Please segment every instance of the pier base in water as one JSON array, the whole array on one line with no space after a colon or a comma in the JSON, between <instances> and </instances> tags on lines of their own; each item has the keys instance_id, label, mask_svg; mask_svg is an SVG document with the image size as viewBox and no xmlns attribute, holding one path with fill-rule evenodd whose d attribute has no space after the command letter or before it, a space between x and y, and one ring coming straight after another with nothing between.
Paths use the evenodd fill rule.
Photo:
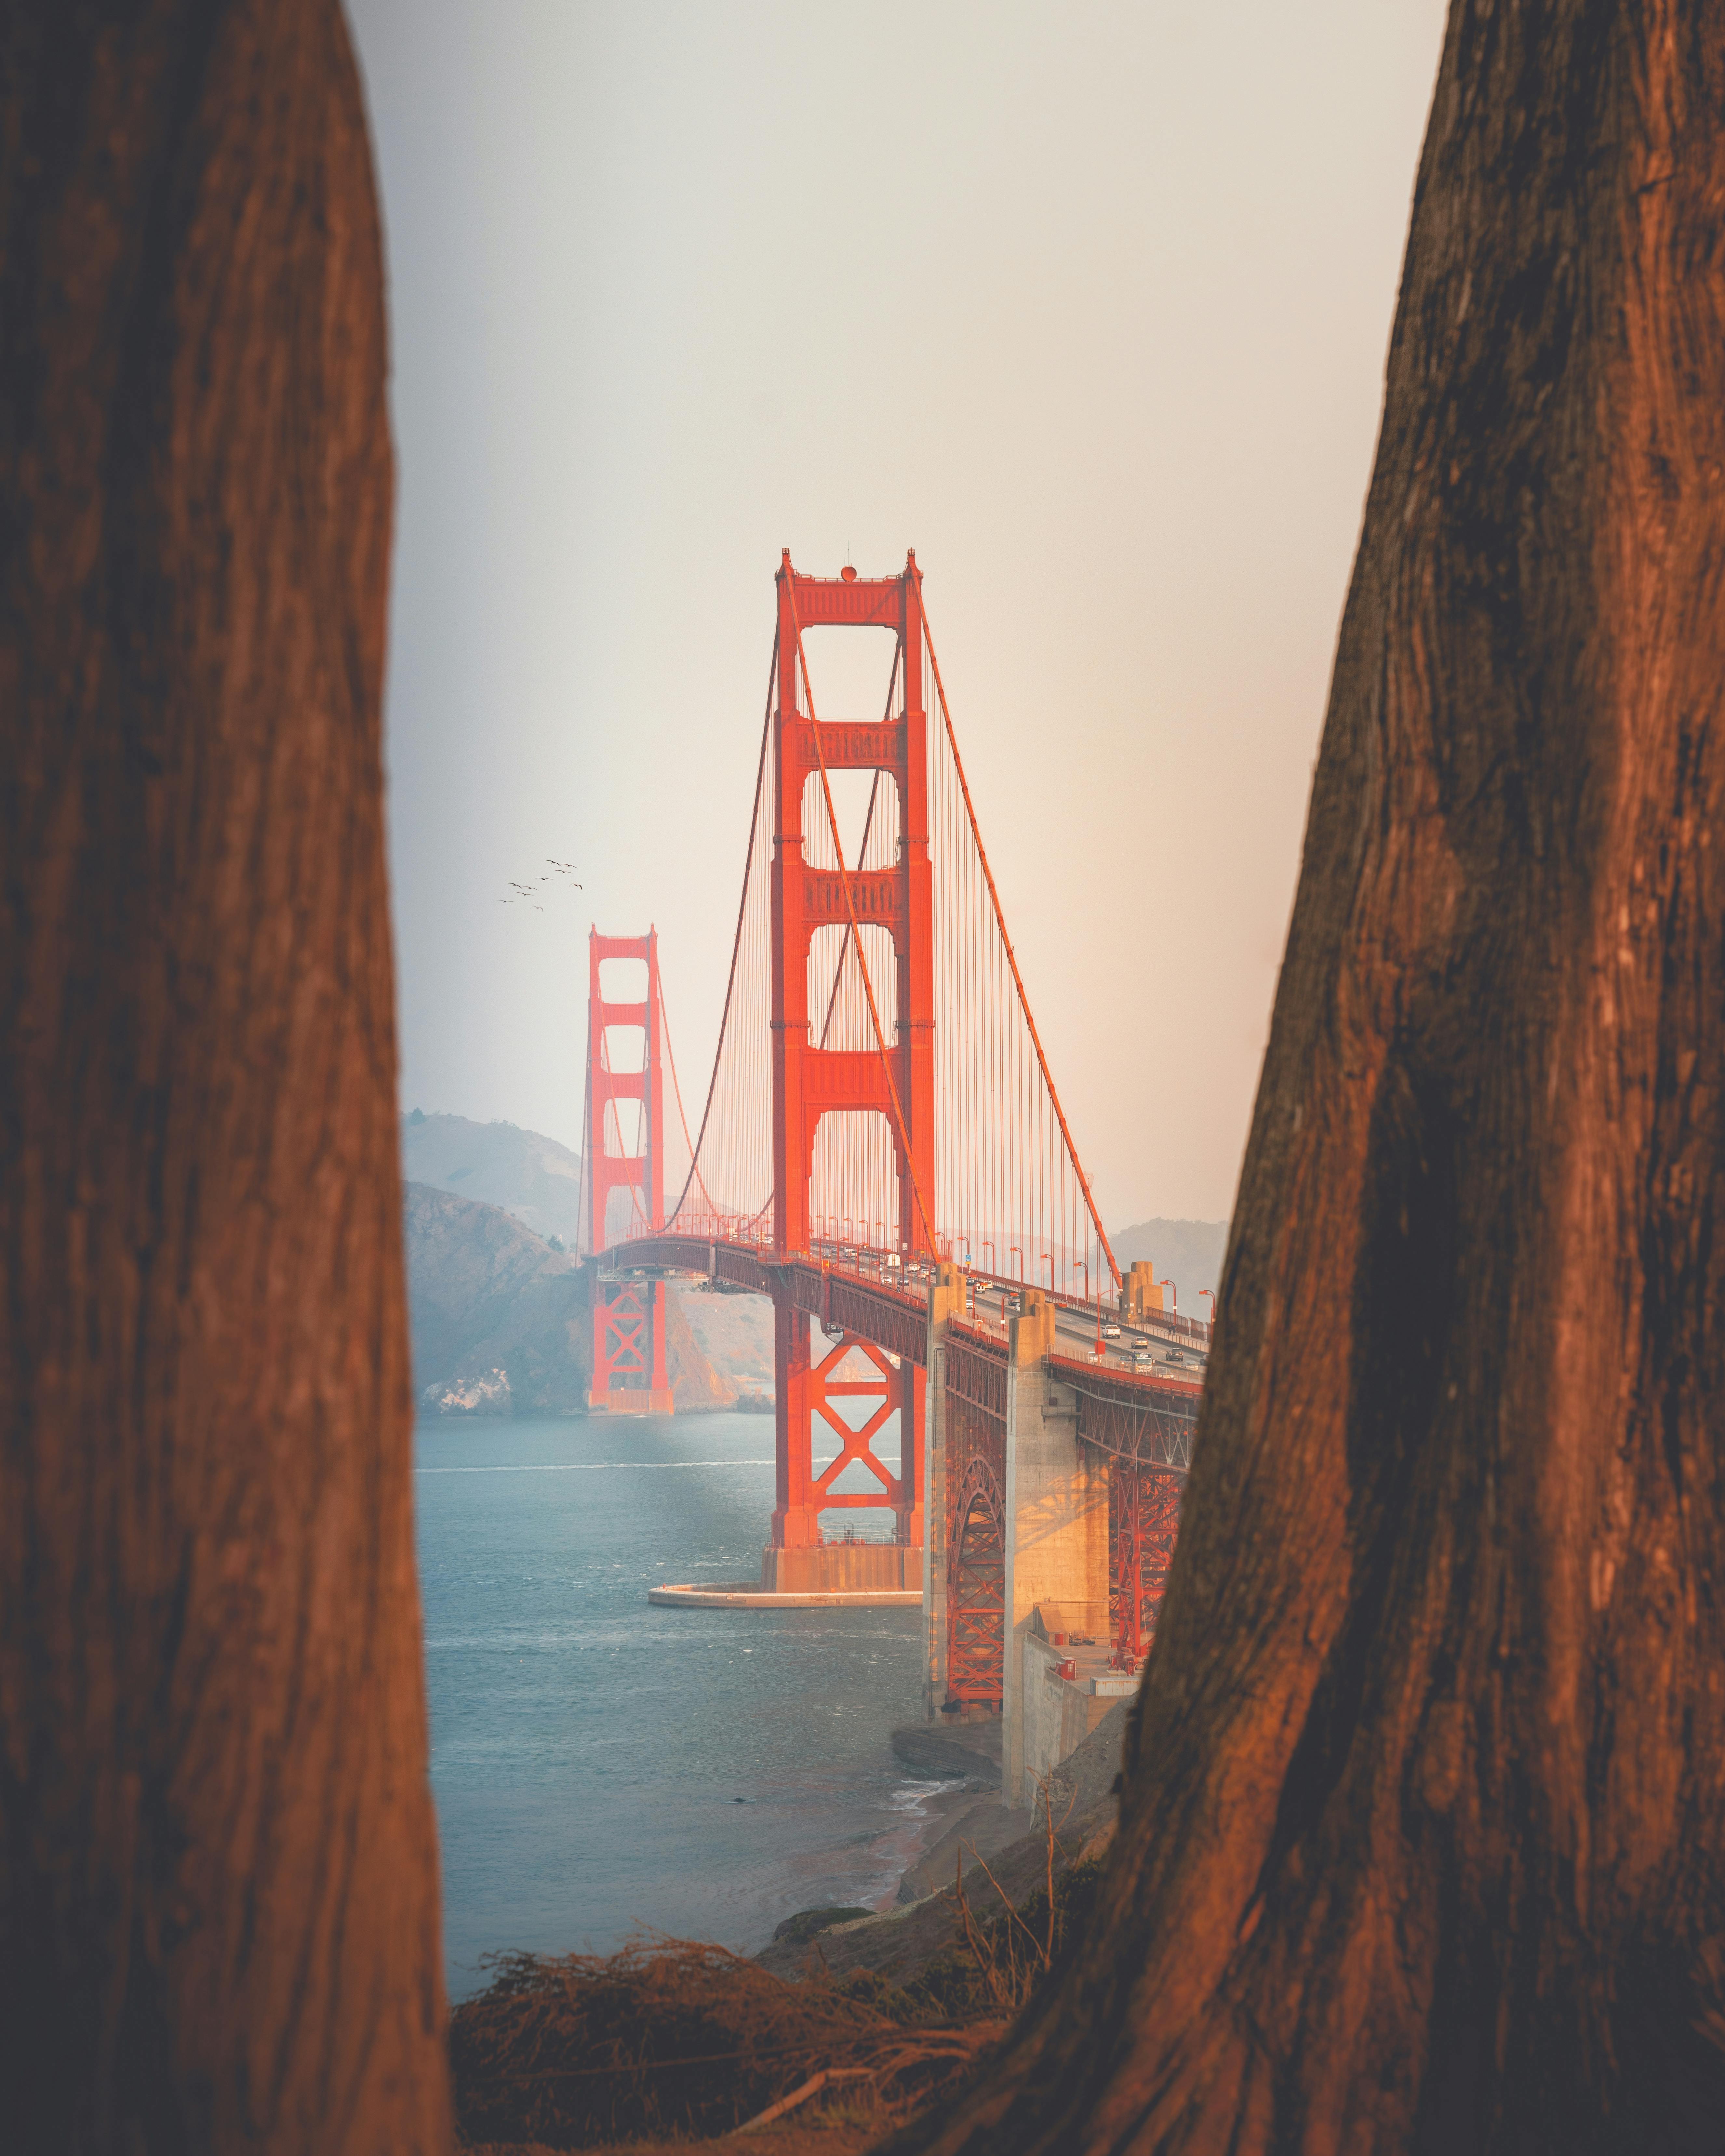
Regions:
<instances>
[{"instance_id":1,"label":"pier base in water","mask_svg":"<svg viewBox=\"0 0 1725 2156\"><path fill-rule=\"evenodd\" d=\"M855 1542L784 1548L768 1546L762 1551L761 1589L768 1594L850 1593L883 1591L922 1598L923 1552L921 1547L906 1544Z\"/></svg>"},{"instance_id":2,"label":"pier base in water","mask_svg":"<svg viewBox=\"0 0 1725 2156\"><path fill-rule=\"evenodd\" d=\"M913 1545L856 1543L763 1550L761 1580L666 1584L649 1591L649 1601L660 1605L700 1608L756 1609L834 1606L869 1607L920 1607L922 1597L922 1549Z\"/></svg>"}]
</instances>

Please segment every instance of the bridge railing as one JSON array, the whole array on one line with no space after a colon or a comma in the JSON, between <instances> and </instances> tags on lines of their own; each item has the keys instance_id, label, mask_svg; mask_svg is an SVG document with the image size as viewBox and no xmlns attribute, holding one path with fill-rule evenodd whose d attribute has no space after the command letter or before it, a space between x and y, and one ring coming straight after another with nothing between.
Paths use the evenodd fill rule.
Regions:
<instances>
[{"instance_id":1,"label":"bridge railing","mask_svg":"<svg viewBox=\"0 0 1725 2156\"><path fill-rule=\"evenodd\" d=\"M925 1296L934 1260L880 1247L865 1240L824 1237L814 1240L806 1251L773 1255L770 1262L825 1264L865 1276L875 1276L906 1291ZM760 1216L684 1213L661 1230L636 1226L614 1249L676 1236L742 1246L762 1254L774 1251L771 1226ZM1214 1327L1173 1312L1150 1311L1131 1321L1134 1331L1147 1331L1207 1350L1213 1343ZM1060 1308L1102 1325L1118 1321L1121 1314L1116 1303L1044 1289ZM993 1272L959 1260L968 1281L992 1291L1018 1296L1030 1283L1013 1276ZM941 1238L944 1255L950 1256L951 1238Z\"/></svg>"},{"instance_id":2,"label":"bridge railing","mask_svg":"<svg viewBox=\"0 0 1725 2156\"><path fill-rule=\"evenodd\" d=\"M684 1216L670 1229L629 1236L606 1254L617 1260L625 1250L637 1266L701 1272L726 1285L769 1296L782 1281L793 1302L829 1332L850 1331L919 1367L927 1359L926 1309L934 1266L914 1257L890 1266L884 1253L862 1246L838 1246L788 1255L775 1251L757 1222L739 1223L733 1216ZM1182 1471L1189 1463L1189 1436L1174 1427L1194 1419L1202 1383L1162 1371L1134 1370L1056 1353L1050 1366L1079 1389L1085 1439L1105 1450ZM1132 1322L1133 1332L1155 1331L1208 1349L1213 1328L1168 1313L1150 1313ZM1006 1322L978 1309L954 1327L1004 1351ZM1111 1313L1081 1301L1056 1296L1058 1306L1101 1325ZM974 1271L968 1276L973 1285L1014 1295L1021 1284ZM713 1229L734 1231L701 1235L695 1224L710 1217ZM1162 1417L1155 1430L1137 1419L1146 1414Z\"/></svg>"},{"instance_id":3,"label":"bridge railing","mask_svg":"<svg viewBox=\"0 0 1725 2156\"><path fill-rule=\"evenodd\" d=\"M756 1248L772 1245L773 1228L762 1216L684 1211L660 1229L635 1224L622 1240L635 1242L667 1235L748 1245Z\"/></svg>"}]
</instances>

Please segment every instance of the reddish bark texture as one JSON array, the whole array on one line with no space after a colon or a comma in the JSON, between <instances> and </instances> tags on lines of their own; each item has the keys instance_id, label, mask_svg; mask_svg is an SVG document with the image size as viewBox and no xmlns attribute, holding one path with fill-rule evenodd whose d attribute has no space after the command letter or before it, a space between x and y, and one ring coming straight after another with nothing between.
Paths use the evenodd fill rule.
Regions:
<instances>
[{"instance_id":1,"label":"reddish bark texture","mask_svg":"<svg viewBox=\"0 0 1725 2156\"><path fill-rule=\"evenodd\" d=\"M961 2113L904 2145L964 2152L1717 2149L1725 2128L1725 6L1721 0L1455 0L1420 168L1376 463L1317 773L1300 885L1246 1158L1184 1525L1132 1740L1105 1924L1068 1982Z\"/></svg>"},{"instance_id":2,"label":"reddish bark texture","mask_svg":"<svg viewBox=\"0 0 1725 2156\"><path fill-rule=\"evenodd\" d=\"M434 1845L411 1536L409 1417L378 728L391 495L379 228L359 85L336 0L13 0L0 24L0 2139L21 2150L413 2151L448 2145Z\"/></svg>"}]
</instances>

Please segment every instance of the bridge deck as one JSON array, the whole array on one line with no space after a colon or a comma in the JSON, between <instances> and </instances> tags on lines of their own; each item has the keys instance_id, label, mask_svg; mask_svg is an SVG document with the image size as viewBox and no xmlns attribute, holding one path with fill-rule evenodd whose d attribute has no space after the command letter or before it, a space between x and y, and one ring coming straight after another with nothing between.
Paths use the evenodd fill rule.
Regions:
<instances>
[{"instance_id":1,"label":"bridge deck","mask_svg":"<svg viewBox=\"0 0 1725 2156\"><path fill-rule=\"evenodd\" d=\"M1058 1350L1049 1358L1050 1370L1078 1394L1080 1437L1111 1455L1178 1474L1189 1467L1192 1434L1212 1330L1207 1324L1163 1312L1127 1327L1096 1304L1055 1296ZM726 1286L771 1297L781 1285L793 1303L831 1334L847 1331L920 1368L928 1352L927 1306L933 1266L889 1267L878 1255L830 1245L804 1253L780 1253L757 1241L667 1233L638 1237L607 1250L607 1261L619 1270L700 1275ZM1020 1283L972 1272L972 1316L955 1328L978 1358L1005 1360L1008 1318ZM1106 1337L1109 1326L1118 1329L1121 1346Z\"/></svg>"}]
</instances>

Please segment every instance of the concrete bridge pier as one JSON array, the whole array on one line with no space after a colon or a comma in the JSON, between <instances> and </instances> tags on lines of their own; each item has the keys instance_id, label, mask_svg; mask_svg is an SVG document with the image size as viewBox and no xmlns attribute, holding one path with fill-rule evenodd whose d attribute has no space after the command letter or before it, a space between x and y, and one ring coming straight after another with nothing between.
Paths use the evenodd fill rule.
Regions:
<instances>
[{"instance_id":1,"label":"concrete bridge pier","mask_svg":"<svg viewBox=\"0 0 1725 2156\"><path fill-rule=\"evenodd\" d=\"M1106 1642L1109 1630L1109 1519L1107 1471L1091 1462L1077 1438L1077 1395L1055 1377L1046 1361L1055 1348L1055 1305L1041 1290L1023 1290L1020 1312L1010 1320L1006 1385L1004 1645L1003 1697L1002 1802L1010 1806L1029 1806L1037 1794L1026 1773L1026 1720L1037 1704L1025 1699L1026 1642L1039 1604L1057 1604L1070 1633ZM931 1383L931 1401L944 1392Z\"/></svg>"},{"instance_id":2,"label":"concrete bridge pier","mask_svg":"<svg viewBox=\"0 0 1725 2156\"><path fill-rule=\"evenodd\" d=\"M945 1348L950 1320L965 1316L967 1306L965 1276L957 1263L941 1261L929 1298L925 1411L924 1555L922 1623L925 1719L937 1720L947 1697L948 1636L947 1582L949 1525L947 1400Z\"/></svg>"}]
</instances>

